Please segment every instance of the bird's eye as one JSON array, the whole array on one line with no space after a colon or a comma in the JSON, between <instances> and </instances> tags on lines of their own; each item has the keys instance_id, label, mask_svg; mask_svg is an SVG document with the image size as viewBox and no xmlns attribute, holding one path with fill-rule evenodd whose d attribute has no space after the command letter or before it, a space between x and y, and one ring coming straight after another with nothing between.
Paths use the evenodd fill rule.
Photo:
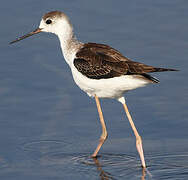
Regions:
<instances>
[{"instance_id":1,"label":"bird's eye","mask_svg":"<svg viewBox=\"0 0 188 180\"><path fill-rule=\"evenodd\" d=\"M52 22L52 20L48 19L47 21L46 19L46 24L51 24Z\"/></svg>"}]
</instances>

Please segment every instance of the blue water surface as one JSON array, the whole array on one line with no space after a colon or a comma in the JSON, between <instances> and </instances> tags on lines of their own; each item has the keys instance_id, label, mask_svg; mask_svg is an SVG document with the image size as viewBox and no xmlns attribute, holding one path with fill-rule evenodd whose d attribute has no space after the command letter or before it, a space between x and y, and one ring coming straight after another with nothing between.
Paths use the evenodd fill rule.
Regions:
<instances>
[{"instance_id":1,"label":"blue water surface","mask_svg":"<svg viewBox=\"0 0 188 180\"><path fill-rule=\"evenodd\" d=\"M188 43L188 0L160 0L156 1L142 0L129 1L97 0L93 1L79 0L60 1L56 0L52 1L23 0L15 1L6 0L1 2L0 55L0 179L7 180L15 179L19 180L74 179L78 180L89 179L127 179L131 180L144 179L168 179L172 180L187 179L188 175L188 135L187 131L188 127L188 86L187 79L188 55L187 51ZM98 160L89 157L96 147L101 131L98 115L94 99L90 98L75 85L68 66L63 58L57 37L51 34L42 33L12 45L8 43L20 36L37 28L43 14L53 10L59 10L64 12L69 16L74 27L77 38L83 42L94 42L108 44L117 49L126 56L136 61L159 67L175 68L181 71L152 74L160 79L161 83L152 85L129 92L125 95L129 108L139 132L142 136L146 160L148 167L146 173L141 170L139 157L135 147L135 138L124 112L121 104L114 100L101 100L102 107L107 125L109 137L100 152Z\"/></svg>"}]
</instances>

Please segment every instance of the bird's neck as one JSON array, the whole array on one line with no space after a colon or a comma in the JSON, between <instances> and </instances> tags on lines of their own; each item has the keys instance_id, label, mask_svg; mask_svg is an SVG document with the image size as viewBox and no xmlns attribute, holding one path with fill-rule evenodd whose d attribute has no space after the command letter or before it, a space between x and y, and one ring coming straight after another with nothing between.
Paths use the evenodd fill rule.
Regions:
<instances>
[{"instance_id":1,"label":"bird's neck","mask_svg":"<svg viewBox=\"0 0 188 180\"><path fill-rule=\"evenodd\" d=\"M66 62L67 62L70 67L71 67L72 63L72 62L74 59L74 57L77 51L82 45L82 43L77 40L74 34L72 29L71 29L65 33L59 34L58 35L60 41L62 52Z\"/></svg>"}]
</instances>

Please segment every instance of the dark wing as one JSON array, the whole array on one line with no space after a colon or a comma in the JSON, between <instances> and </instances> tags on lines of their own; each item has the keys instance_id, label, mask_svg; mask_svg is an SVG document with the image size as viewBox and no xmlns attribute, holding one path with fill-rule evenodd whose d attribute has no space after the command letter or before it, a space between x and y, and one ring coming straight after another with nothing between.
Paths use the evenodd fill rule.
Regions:
<instances>
[{"instance_id":1,"label":"dark wing","mask_svg":"<svg viewBox=\"0 0 188 180\"><path fill-rule=\"evenodd\" d=\"M169 71L173 71L173 69L157 68L140 63L132 61L129 59L125 57L118 51L114 49L109 46L102 44L90 43L86 43L88 44L84 44L82 48L76 53L76 57L74 60L74 64L78 71L89 78L94 79L100 79L116 77L123 75L129 75L133 74L138 75L142 75L146 78L150 76L144 74L151 72Z\"/></svg>"}]
</instances>

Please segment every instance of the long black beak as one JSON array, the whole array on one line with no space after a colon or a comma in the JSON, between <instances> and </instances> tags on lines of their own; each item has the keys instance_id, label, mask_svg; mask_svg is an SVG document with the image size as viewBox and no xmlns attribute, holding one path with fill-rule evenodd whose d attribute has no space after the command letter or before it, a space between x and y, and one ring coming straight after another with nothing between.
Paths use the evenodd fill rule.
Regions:
<instances>
[{"instance_id":1,"label":"long black beak","mask_svg":"<svg viewBox=\"0 0 188 180\"><path fill-rule=\"evenodd\" d=\"M32 36L32 35L40 33L42 29L41 28L37 28L37 29L21 37L20 37L13 41L8 44L12 44L26 38Z\"/></svg>"}]
</instances>

